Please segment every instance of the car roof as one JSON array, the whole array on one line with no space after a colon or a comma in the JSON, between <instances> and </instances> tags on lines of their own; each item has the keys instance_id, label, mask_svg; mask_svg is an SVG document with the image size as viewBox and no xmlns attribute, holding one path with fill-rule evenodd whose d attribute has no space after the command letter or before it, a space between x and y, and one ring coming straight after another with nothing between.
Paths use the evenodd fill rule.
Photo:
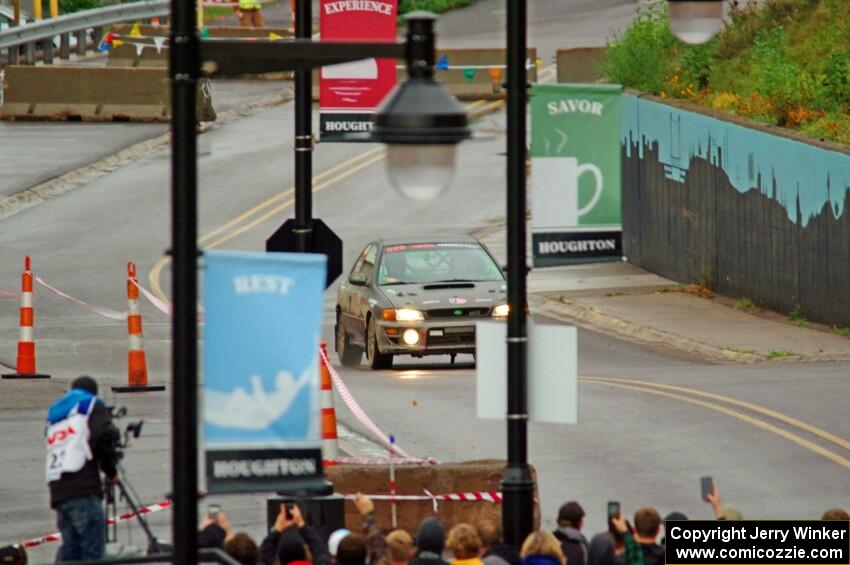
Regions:
<instances>
[{"instance_id":1,"label":"car roof","mask_svg":"<svg viewBox=\"0 0 850 565\"><path fill-rule=\"evenodd\" d=\"M377 244L382 247L410 244L428 244L449 243L470 244L468 243L480 244L479 240L467 235L460 235L458 236L422 236L400 237L386 238L377 240Z\"/></svg>"}]
</instances>

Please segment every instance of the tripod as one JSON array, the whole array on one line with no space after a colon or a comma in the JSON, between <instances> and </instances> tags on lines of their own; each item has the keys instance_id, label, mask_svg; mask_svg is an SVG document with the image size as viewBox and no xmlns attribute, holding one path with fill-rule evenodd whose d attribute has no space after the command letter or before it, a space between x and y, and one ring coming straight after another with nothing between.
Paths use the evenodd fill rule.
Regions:
<instances>
[{"instance_id":1,"label":"tripod","mask_svg":"<svg viewBox=\"0 0 850 565\"><path fill-rule=\"evenodd\" d=\"M119 463L118 468L119 472L117 481L109 485L106 494L106 514L113 519L112 534L110 541L117 541L118 528L117 511L116 486L120 492L120 496L126 501L132 513L138 521L144 532L148 541L147 551L149 555L166 552L171 548L158 540L151 530L149 525L141 513L138 498L132 486L127 480L123 467Z\"/></svg>"}]
</instances>

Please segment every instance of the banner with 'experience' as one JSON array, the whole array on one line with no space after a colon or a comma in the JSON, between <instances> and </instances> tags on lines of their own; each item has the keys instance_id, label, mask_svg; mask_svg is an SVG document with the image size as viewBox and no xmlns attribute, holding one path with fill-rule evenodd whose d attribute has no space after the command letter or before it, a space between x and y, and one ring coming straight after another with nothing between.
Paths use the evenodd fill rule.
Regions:
<instances>
[{"instance_id":1,"label":"banner with 'experience'","mask_svg":"<svg viewBox=\"0 0 850 565\"><path fill-rule=\"evenodd\" d=\"M534 266L544 266L605 260L619 260L622 256L621 199L621 157L620 144L622 87L618 85L577 85L567 84L545 85L534 84L532 88L531 108L532 232Z\"/></svg>"}]
</instances>

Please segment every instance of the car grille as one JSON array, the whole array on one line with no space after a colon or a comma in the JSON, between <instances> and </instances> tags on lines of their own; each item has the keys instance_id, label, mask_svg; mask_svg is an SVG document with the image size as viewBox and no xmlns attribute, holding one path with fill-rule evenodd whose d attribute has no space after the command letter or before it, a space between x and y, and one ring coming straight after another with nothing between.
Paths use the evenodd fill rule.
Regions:
<instances>
[{"instance_id":1,"label":"car grille","mask_svg":"<svg viewBox=\"0 0 850 565\"><path fill-rule=\"evenodd\" d=\"M490 311L490 307L478 308L461 308L432 309L425 311L425 314L428 319L451 318L480 317L487 317Z\"/></svg>"}]
</instances>

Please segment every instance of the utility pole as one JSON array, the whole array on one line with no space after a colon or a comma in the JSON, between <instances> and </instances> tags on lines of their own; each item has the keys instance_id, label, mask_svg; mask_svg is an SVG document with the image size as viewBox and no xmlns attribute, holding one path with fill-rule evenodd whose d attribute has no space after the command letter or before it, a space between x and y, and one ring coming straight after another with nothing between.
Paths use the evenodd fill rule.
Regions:
<instances>
[{"instance_id":1,"label":"utility pole","mask_svg":"<svg viewBox=\"0 0 850 565\"><path fill-rule=\"evenodd\" d=\"M507 324L507 389L508 395L507 418L507 444L508 460L501 484L503 495L503 529L505 542L519 547L533 528L533 501L534 485L528 463L527 436L527 292L526 283L527 269L526 246L526 136L527 72L526 68L527 14L526 0L507 0L507 219L508 301L510 308Z\"/></svg>"},{"instance_id":2,"label":"utility pole","mask_svg":"<svg viewBox=\"0 0 850 565\"><path fill-rule=\"evenodd\" d=\"M196 26L196 0L171 0L170 65L172 116L171 224L172 238L172 292L174 312L172 324L172 489L174 505L172 531L174 545L173 564L178 565L194 565L198 562L197 545L198 433L197 373L198 369L197 334L197 174L196 101L197 85L200 69L200 49Z\"/></svg>"},{"instance_id":3,"label":"utility pole","mask_svg":"<svg viewBox=\"0 0 850 565\"><path fill-rule=\"evenodd\" d=\"M298 252L312 252L313 231L312 212L312 155L313 147L312 124L312 68L294 71L295 93L295 137L294 141L295 163L295 222L293 233L296 239L296 248ZM312 0L297 0L295 16L296 20L295 30L296 40L310 39L312 35Z\"/></svg>"}]
</instances>

